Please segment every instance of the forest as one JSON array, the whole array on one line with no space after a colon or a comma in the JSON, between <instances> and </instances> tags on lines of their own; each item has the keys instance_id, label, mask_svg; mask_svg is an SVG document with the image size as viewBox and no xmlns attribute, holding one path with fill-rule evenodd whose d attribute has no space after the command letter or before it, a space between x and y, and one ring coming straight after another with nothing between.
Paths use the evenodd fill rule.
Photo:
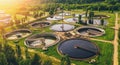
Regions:
<instances>
[{"instance_id":1,"label":"forest","mask_svg":"<svg viewBox=\"0 0 120 65\"><path fill-rule=\"evenodd\" d=\"M43 0L43 2L50 2L63 3L76 4L82 4L89 3L102 2L120 2L120 0Z\"/></svg>"}]
</instances>

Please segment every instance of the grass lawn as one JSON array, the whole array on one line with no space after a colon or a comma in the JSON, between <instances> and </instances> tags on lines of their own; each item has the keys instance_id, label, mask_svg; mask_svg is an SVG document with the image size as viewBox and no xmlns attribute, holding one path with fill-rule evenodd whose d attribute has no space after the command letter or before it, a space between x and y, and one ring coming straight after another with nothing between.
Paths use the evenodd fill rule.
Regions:
<instances>
[{"instance_id":1,"label":"grass lawn","mask_svg":"<svg viewBox=\"0 0 120 65\"><path fill-rule=\"evenodd\" d=\"M105 32L106 33L102 36L96 37L94 38L105 40L111 41L114 40L114 33L115 35L114 29L110 28L104 28Z\"/></svg>"}]
</instances>

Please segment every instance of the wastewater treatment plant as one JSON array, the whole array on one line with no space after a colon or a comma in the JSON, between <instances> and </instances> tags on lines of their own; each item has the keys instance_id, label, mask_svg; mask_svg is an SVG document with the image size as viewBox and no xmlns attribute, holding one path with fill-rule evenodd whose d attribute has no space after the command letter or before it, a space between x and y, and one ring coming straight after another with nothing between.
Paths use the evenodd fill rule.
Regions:
<instances>
[{"instance_id":1,"label":"wastewater treatment plant","mask_svg":"<svg viewBox=\"0 0 120 65\"><path fill-rule=\"evenodd\" d=\"M0 0L0 65L120 65L120 4L120 0Z\"/></svg>"}]
</instances>

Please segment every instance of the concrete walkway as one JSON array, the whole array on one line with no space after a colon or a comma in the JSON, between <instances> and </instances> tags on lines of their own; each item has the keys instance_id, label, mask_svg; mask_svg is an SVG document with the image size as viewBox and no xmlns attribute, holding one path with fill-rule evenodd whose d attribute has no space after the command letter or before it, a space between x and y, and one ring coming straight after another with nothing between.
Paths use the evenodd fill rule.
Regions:
<instances>
[{"instance_id":1,"label":"concrete walkway","mask_svg":"<svg viewBox=\"0 0 120 65\"><path fill-rule=\"evenodd\" d=\"M118 13L116 13L115 28L115 35L113 43L114 47L114 51L113 60L113 65L118 65L118 31L119 27L118 20Z\"/></svg>"}]
</instances>

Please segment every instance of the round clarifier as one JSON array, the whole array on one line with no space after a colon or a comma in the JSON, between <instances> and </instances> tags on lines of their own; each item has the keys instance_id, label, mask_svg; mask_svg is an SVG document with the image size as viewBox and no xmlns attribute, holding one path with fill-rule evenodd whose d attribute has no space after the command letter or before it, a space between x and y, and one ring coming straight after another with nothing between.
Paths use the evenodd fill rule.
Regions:
<instances>
[{"instance_id":1,"label":"round clarifier","mask_svg":"<svg viewBox=\"0 0 120 65\"><path fill-rule=\"evenodd\" d=\"M30 26L34 28L40 28L49 26L51 24L48 22L33 22L35 23L31 23Z\"/></svg>"},{"instance_id":2,"label":"round clarifier","mask_svg":"<svg viewBox=\"0 0 120 65\"><path fill-rule=\"evenodd\" d=\"M65 17L59 16L55 16L51 17L48 17L47 20L49 21L60 20L61 20Z\"/></svg>"},{"instance_id":3,"label":"round clarifier","mask_svg":"<svg viewBox=\"0 0 120 65\"><path fill-rule=\"evenodd\" d=\"M67 18L69 19L64 19L65 22L70 23L74 23L78 22L78 18Z\"/></svg>"},{"instance_id":4,"label":"round clarifier","mask_svg":"<svg viewBox=\"0 0 120 65\"><path fill-rule=\"evenodd\" d=\"M67 12L63 12L65 13L61 13L58 15L63 16L70 16L71 14Z\"/></svg>"},{"instance_id":5,"label":"round clarifier","mask_svg":"<svg viewBox=\"0 0 120 65\"><path fill-rule=\"evenodd\" d=\"M77 33L84 36L88 36L92 37L101 36L106 33L105 32L104 30L100 28L92 27L86 26L88 27L81 27L77 29Z\"/></svg>"},{"instance_id":6,"label":"round clarifier","mask_svg":"<svg viewBox=\"0 0 120 65\"><path fill-rule=\"evenodd\" d=\"M20 30L16 30L9 33L5 34L5 38L8 40L15 40L27 37L28 36L33 33L29 30L27 29L18 29Z\"/></svg>"},{"instance_id":7,"label":"round clarifier","mask_svg":"<svg viewBox=\"0 0 120 65\"><path fill-rule=\"evenodd\" d=\"M41 34L36 34L30 37L25 40L25 45L30 48L38 48L49 47L54 45L58 43L60 39L57 35L49 33L43 33Z\"/></svg>"},{"instance_id":8,"label":"round clarifier","mask_svg":"<svg viewBox=\"0 0 120 65\"><path fill-rule=\"evenodd\" d=\"M81 60L90 58L97 55L99 52L99 50L97 46L91 42L87 40L79 39L75 38L77 39L69 39L64 41L60 43L57 50L59 51L57 52L63 55L67 55L71 58L77 60Z\"/></svg>"},{"instance_id":9,"label":"round clarifier","mask_svg":"<svg viewBox=\"0 0 120 65\"><path fill-rule=\"evenodd\" d=\"M69 31L74 29L74 26L69 24L56 24L52 26L51 27L50 29L54 31L63 32Z\"/></svg>"}]
</instances>

